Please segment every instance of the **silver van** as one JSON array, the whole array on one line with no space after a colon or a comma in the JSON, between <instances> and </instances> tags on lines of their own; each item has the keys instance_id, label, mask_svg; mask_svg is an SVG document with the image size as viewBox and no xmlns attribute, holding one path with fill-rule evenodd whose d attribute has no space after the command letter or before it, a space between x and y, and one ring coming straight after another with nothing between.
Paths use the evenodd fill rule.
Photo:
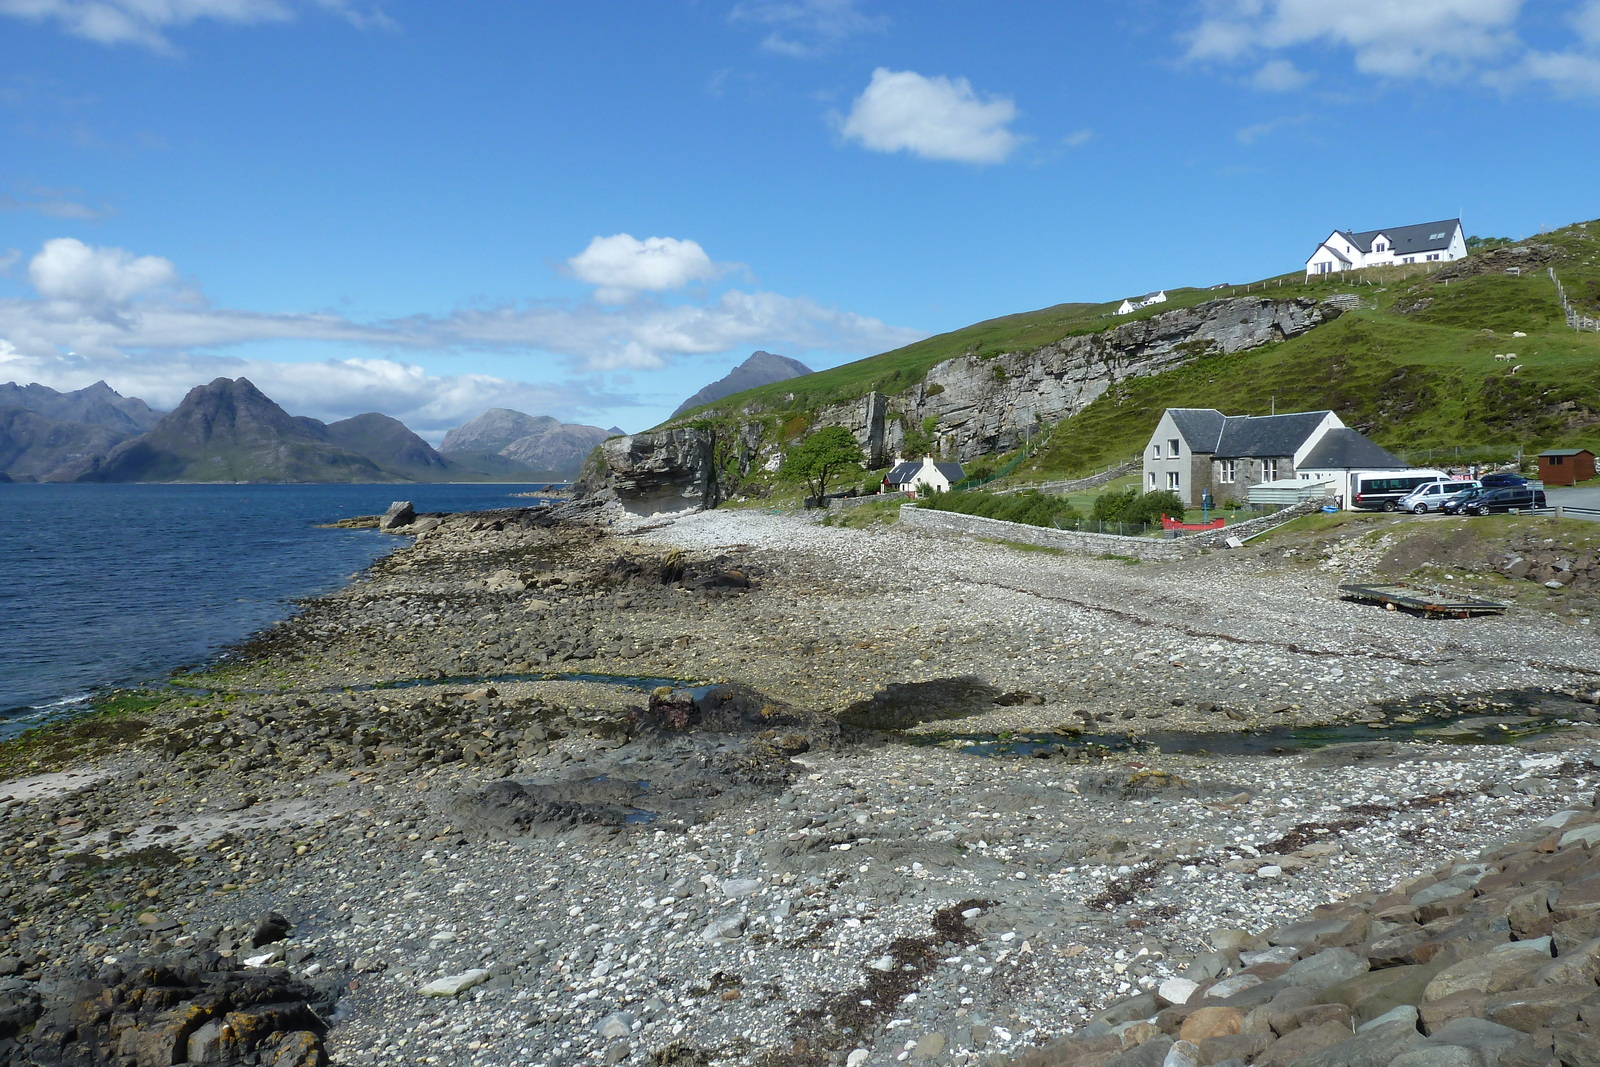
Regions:
<instances>
[{"instance_id":1,"label":"silver van","mask_svg":"<svg viewBox=\"0 0 1600 1067\"><path fill-rule=\"evenodd\" d=\"M1434 481L1418 486L1396 502L1396 510L1407 511L1420 515L1433 511L1439 511L1444 503L1469 490L1478 488L1480 483L1475 480L1461 480L1457 481Z\"/></svg>"}]
</instances>

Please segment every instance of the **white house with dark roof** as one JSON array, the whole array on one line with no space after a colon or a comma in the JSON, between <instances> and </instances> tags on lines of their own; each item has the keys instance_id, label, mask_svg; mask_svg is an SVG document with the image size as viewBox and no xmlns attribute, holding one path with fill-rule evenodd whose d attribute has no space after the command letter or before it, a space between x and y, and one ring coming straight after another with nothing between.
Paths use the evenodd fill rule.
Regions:
<instances>
[{"instance_id":1,"label":"white house with dark roof","mask_svg":"<svg viewBox=\"0 0 1600 1067\"><path fill-rule=\"evenodd\" d=\"M963 480L964 471L960 463L952 462L939 462L927 456L920 460L903 461L891 469L885 477L885 492L915 492L920 489L927 489L931 491L949 491L953 485Z\"/></svg>"},{"instance_id":2,"label":"white house with dark roof","mask_svg":"<svg viewBox=\"0 0 1600 1067\"><path fill-rule=\"evenodd\" d=\"M1465 258L1467 250L1460 219L1448 220L1360 232L1336 230L1321 243L1306 263L1306 276L1310 277L1381 265L1405 263L1444 262Z\"/></svg>"},{"instance_id":3,"label":"white house with dark roof","mask_svg":"<svg viewBox=\"0 0 1600 1067\"><path fill-rule=\"evenodd\" d=\"M1163 290L1146 294L1142 297L1125 299L1114 314L1120 315L1128 314L1145 307L1164 302L1169 299Z\"/></svg>"},{"instance_id":4,"label":"white house with dark roof","mask_svg":"<svg viewBox=\"0 0 1600 1067\"><path fill-rule=\"evenodd\" d=\"M1265 416L1227 416L1214 409L1168 408L1144 450L1142 477L1145 491L1173 490L1188 506L1199 506L1207 490L1217 505L1229 499L1244 501L1251 485L1289 479L1342 484L1351 470L1405 471L1405 462L1346 426L1334 412L1328 410Z\"/></svg>"}]
</instances>

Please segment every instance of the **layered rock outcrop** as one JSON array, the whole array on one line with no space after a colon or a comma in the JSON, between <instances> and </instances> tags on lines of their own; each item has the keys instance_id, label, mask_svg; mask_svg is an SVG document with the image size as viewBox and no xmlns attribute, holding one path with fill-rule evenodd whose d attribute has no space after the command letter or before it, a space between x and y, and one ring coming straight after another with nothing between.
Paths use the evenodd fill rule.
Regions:
<instances>
[{"instance_id":1,"label":"layered rock outcrop","mask_svg":"<svg viewBox=\"0 0 1600 1067\"><path fill-rule=\"evenodd\" d=\"M575 490L580 496L602 490L612 491L623 505L640 514L676 511L693 506L714 507L720 498L714 452L716 433L710 428L685 427L608 439L599 448L603 465L588 464Z\"/></svg>"},{"instance_id":2,"label":"layered rock outcrop","mask_svg":"<svg viewBox=\"0 0 1600 1067\"><path fill-rule=\"evenodd\" d=\"M934 365L919 385L888 399L889 416L878 432L870 398L822 409L817 420L820 425L844 425L875 451L890 457L904 442L906 426L920 427L932 419L937 452L962 460L1015 447L1042 424L1074 415L1122 380L1158 374L1206 355L1242 352L1297 336L1341 314L1338 308L1306 299L1274 300L1263 297L1241 297L1171 311L1099 333L1072 337L1030 351L966 355Z\"/></svg>"}]
</instances>

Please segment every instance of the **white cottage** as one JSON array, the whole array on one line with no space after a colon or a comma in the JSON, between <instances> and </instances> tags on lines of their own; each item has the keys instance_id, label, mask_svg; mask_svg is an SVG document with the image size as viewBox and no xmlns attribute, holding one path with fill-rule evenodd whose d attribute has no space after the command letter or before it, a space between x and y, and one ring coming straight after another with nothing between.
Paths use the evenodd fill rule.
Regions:
<instances>
[{"instance_id":1,"label":"white cottage","mask_svg":"<svg viewBox=\"0 0 1600 1067\"><path fill-rule=\"evenodd\" d=\"M1168 300L1164 290L1146 294L1139 298L1129 298L1124 300L1115 313L1119 315L1128 314L1147 306L1164 302Z\"/></svg>"},{"instance_id":2,"label":"white cottage","mask_svg":"<svg viewBox=\"0 0 1600 1067\"><path fill-rule=\"evenodd\" d=\"M944 492L964 479L964 472L961 464L953 462L937 462L929 456L919 461L915 460L900 462L885 476L885 492L915 492L921 489Z\"/></svg>"},{"instance_id":3,"label":"white cottage","mask_svg":"<svg viewBox=\"0 0 1600 1067\"><path fill-rule=\"evenodd\" d=\"M1467 250L1459 218L1436 222L1410 225L1363 232L1335 231L1321 243L1306 263L1306 276L1310 277L1381 265L1426 262L1446 262L1465 258Z\"/></svg>"}]
</instances>

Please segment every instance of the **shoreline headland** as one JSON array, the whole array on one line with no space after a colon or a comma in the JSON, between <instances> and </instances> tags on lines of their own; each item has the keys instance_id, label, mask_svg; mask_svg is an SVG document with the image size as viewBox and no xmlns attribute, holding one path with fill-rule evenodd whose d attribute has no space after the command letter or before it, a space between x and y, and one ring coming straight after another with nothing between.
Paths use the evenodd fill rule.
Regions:
<instances>
[{"instance_id":1,"label":"shoreline headland","mask_svg":"<svg viewBox=\"0 0 1600 1067\"><path fill-rule=\"evenodd\" d=\"M732 510L638 518L586 503L444 515L357 577L163 693L1 747L0 1051L23 1062L605 1064L1162 1064L1171 1056L1290 1064L1346 1041L1439 1042L1452 1020L1482 1021L1472 1040L1588 1049L1600 999L1600 909L1589 901L1600 735L1591 703L1600 653L1568 620L1527 610L1478 620L1423 620L1340 601L1334 577L1255 548L1159 566L1049 555L895 529L823 527L807 517ZM1350 728L1394 738L1228 755L1241 730L1293 735ZM1382 1001L1373 975L1426 982ZM1538 985L1541 1008L1495 1001Z\"/></svg>"}]
</instances>

